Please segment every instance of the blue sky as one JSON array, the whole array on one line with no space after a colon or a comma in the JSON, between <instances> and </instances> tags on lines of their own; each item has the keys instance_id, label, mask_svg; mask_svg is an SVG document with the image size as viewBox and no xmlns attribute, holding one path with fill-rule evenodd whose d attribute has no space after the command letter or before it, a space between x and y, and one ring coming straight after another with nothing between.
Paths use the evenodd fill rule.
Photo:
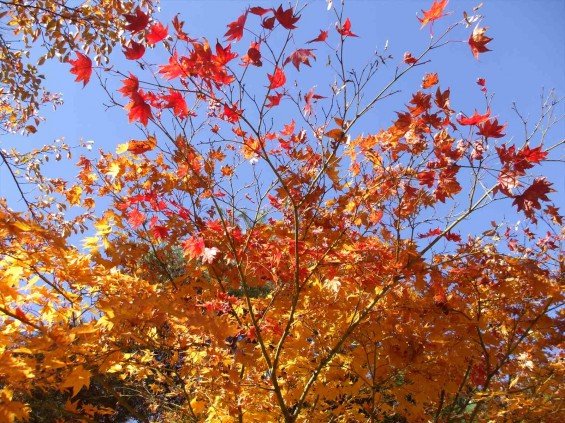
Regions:
<instances>
[{"instance_id":1,"label":"blue sky","mask_svg":"<svg viewBox=\"0 0 565 423\"><path fill-rule=\"evenodd\" d=\"M495 94L492 110L499 120L508 123L506 141L515 135L514 142L521 143L522 128L511 107L514 101L523 113L535 117L539 112L541 90L555 88L559 96L565 95L565 26L561 23L565 14L565 0L528 1L522 0L487 0L479 12L485 16L480 26L489 26L487 34L495 39L488 45L493 51L480 56L480 61L474 59L466 43L453 43L431 54L432 63L414 70L398 86L402 91L379 105L356 131L376 132L380 127L387 127L394 118L394 111L402 109L417 89L425 72L438 72L442 89L451 88L451 107L471 115L475 109L484 110L484 98L475 83L478 77L486 78L489 92ZM107 100L94 75L87 87L73 81L69 64L51 63L43 67L48 89L62 93L66 103L55 112L45 111L47 122L41 125L37 134L28 137L14 136L0 139L0 149L15 147L23 151L36 148L63 137L69 145L78 145L81 140L94 140L94 149L115 150L116 145L141 135L134 125L128 125L125 111L116 108L108 109L102 105ZM376 76L376 82L387 83L405 51L419 52L429 43L429 27L421 30L415 14L430 7L432 1L393 0L347 0L344 15L351 19L353 32L359 35L358 39L348 39L348 58L352 67L367 61L376 49L381 51L388 39L389 52L396 58ZM184 28L192 37L206 37L212 42L223 37L228 23L236 19L248 5L279 6L276 2L262 1L251 3L237 0L205 1L163 0L155 18L167 24L177 12L186 23ZM326 11L325 0L312 1L303 14L295 34L297 45L315 37L320 29L332 31L336 20L333 12ZM288 79L299 76L306 86L317 85L320 93L328 89L328 82L322 79L326 50L320 49L316 71L287 72ZM439 35L447 24L461 18L463 10L470 11L479 1L452 0L446 10L456 12L435 24L434 32ZM11 206L16 209L24 209L5 167L0 167L0 196L7 197ZM69 164L76 162L77 154L71 162L62 162L45 167L51 176L72 178L77 171ZM561 164L546 168L558 191L565 192L565 167ZM561 121L551 132L549 141L565 139L565 122ZM113 63L116 67L129 66L118 51ZM148 56L158 62L167 60L157 51ZM553 200L558 206L565 207L565 200L554 195ZM469 33L459 32L460 40L465 42ZM256 24L256 17L250 16L248 22ZM561 115L565 110L563 104L559 108Z\"/></svg>"}]
</instances>

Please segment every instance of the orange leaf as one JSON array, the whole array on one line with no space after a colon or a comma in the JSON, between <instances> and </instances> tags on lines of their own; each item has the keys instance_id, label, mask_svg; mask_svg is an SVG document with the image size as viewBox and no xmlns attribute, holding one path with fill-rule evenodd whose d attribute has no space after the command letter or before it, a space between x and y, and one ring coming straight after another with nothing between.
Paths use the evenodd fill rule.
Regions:
<instances>
[{"instance_id":1,"label":"orange leaf","mask_svg":"<svg viewBox=\"0 0 565 423\"><path fill-rule=\"evenodd\" d=\"M423 89L426 89L438 84L438 74L436 73L427 73L423 79L422 86Z\"/></svg>"},{"instance_id":2,"label":"orange leaf","mask_svg":"<svg viewBox=\"0 0 565 423\"><path fill-rule=\"evenodd\" d=\"M444 13L444 11L449 1L450 0L435 0L430 8L430 9L426 11L422 10L423 16L422 18L417 16L417 18L422 24L421 29L423 29L428 23L432 23L437 20L451 13Z\"/></svg>"}]
</instances>

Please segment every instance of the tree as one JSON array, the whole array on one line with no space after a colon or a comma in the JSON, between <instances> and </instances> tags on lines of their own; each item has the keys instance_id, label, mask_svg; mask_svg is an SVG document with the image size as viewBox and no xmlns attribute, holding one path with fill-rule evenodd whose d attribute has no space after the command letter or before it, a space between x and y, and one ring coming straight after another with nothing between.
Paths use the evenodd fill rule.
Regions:
<instances>
[{"instance_id":1,"label":"tree","mask_svg":"<svg viewBox=\"0 0 565 423\"><path fill-rule=\"evenodd\" d=\"M423 28L434 25L428 47L418 54L405 53L402 62L381 51L363 69L349 70L345 54L359 32L342 7L335 6L336 26L302 42L296 32L304 9L289 6L249 8L229 25L223 40L212 45L185 32L178 16L169 24L153 20L139 9L125 17L125 57L142 65L129 72L112 67L96 69L113 105L121 106L143 135L118 146L116 153L103 152L97 161L81 156L77 180L44 182L52 201L33 215L14 212L3 202L0 208L1 305L0 416L7 421L31 419L29 404L42 395L61 396L63 419L99 421L125 409L137 421L504 421L561 421L563 362L563 220L552 200L553 185L540 171L544 163L557 159L562 141L548 142L559 99L551 93L543 104L539 119L516 144L508 140L502 118L495 116L486 80L477 81L486 101L472 113L456 114L450 103L450 89L441 86L437 73L424 73L421 87L389 127L378 131L367 124L375 105L393 94L399 79L422 68L430 54L464 32L471 59L489 51L491 39L479 24L478 9L446 27L447 0L436 1L418 16ZM91 218L97 203L112 203L93 224L97 234L83 239L84 253L72 243L72 234L80 232L86 219L48 221L51 208L81 207ZM490 229L476 234L467 222L504 203L528 219L524 227L494 220ZM335 80L326 87L302 86L302 75L328 53ZM77 51L70 70L81 83L88 84L93 70L88 51ZM379 89L375 76L383 64L396 68L389 82ZM168 59L156 66L143 59L149 47ZM92 391L116 398L97 402Z\"/></svg>"}]
</instances>

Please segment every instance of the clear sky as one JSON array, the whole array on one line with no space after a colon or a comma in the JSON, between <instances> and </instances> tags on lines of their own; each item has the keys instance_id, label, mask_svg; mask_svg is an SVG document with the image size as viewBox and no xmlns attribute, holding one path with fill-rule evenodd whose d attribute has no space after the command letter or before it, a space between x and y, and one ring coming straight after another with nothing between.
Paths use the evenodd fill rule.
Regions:
<instances>
[{"instance_id":1,"label":"clear sky","mask_svg":"<svg viewBox=\"0 0 565 423\"><path fill-rule=\"evenodd\" d=\"M516 143L523 141L523 130L511 107L514 101L525 115L538 116L541 90L555 88L560 96L565 95L565 0L486 0L479 12L485 16L480 26L489 26L487 34L495 39L487 46L494 51L480 55L480 61L474 60L461 31L461 43L453 43L431 54L432 63L415 70L397 86L403 91L379 105L358 130L372 132L389 125L394 118L394 111L399 110L409 101L410 94L418 90L423 75L427 72L438 72L441 88L451 87L451 108L471 115L475 108L484 109L484 100L475 83L478 77L486 78L489 92L496 94L491 108L500 121L508 122L506 141L513 136ZM78 145L81 139L95 141L94 149L115 150L116 145L140 136L139 130L127 123L126 112L117 108L108 109L103 106L106 98L94 75L86 87L74 82L68 64L51 63L43 67L48 89L63 93L65 104L55 112L45 111L47 122L41 125L37 134L28 137L14 136L0 139L0 148L16 147L23 151L64 138L69 145ZM346 0L344 16L351 18L352 29L360 38L348 40L348 59L352 65L365 62L388 41L389 51L395 58L387 68L383 67L376 79L384 83L389 80L405 51L419 53L429 42L429 27L421 30L415 14L430 7L432 0ZM237 18L248 5L275 6L279 4L269 1L208 0L163 0L155 17L166 24L177 12L186 23L184 28L192 37L206 37L212 42L223 39L227 24ZM303 14L295 34L297 45L317 36L320 29L333 30L336 15L327 11L325 0L313 0ZM437 22L433 31L439 35L447 24L461 18L463 9L469 11L480 1L452 0L446 10L454 10L454 15ZM0 167L0 196L7 197L12 208L24 209L5 167ZM548 168L550 178L561 193L565 192L565 167L560 164ZM72 179L76 172L67 161L47 166L49 174ZM305 73L305 86L317 85L320 92L326 91L331 80L323 81L323 71ZM565 138L565 122L562 121L550 134L553 142ZM119 52L115 57L114 66L130 66ZM553 196L553 202L565 209L565 199ZM156 62L165 62L166 56L148 55ZM325 49L318 57L318 65L323 69ZM289 70L287 77L292 78L298 75ZM562 115L565 110L563 103L559 110Z\"/></svg>"}]
</instances>

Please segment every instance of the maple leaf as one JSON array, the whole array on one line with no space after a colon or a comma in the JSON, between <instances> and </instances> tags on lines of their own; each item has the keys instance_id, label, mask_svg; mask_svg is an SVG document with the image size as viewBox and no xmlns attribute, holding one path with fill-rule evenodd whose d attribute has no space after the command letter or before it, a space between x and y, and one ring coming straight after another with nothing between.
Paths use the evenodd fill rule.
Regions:
<instances>
[{"instance_id":1,"label":"maple leaf","mask_svg":"<svg viewBox=\"0 0 565 423\"><path fill-rule=\"evenodd\" d=\"M232 41L232 40L236 42L240 40L243 36L243 32L247 17L247 12L243 13L237 20L228 24L228 31L223 35L226 37L226 41Z\"/></svg>"},{"instance_id":2,"label":"maple leaf","mask_svg":"<svg viewBox=\"0 0 565 423\"><path fill-rule=\"evenodd\" d=\"M490 109L487 109L486 113L482 115L479 115L477 110L475 108L475 112L473 116L469 117L458 117L457 120L459 124L468 126L475 125L479 125L490 120L490 113L491 113Z\"/></svg>"},{"instance_id":3,"label":"maple leaf","mask_svg":"<svg viewBox=\"0 0 565 423\"><path fill-rule=\"evenodd\" d=\"M86 369L81 365L74 368L71 373L67 376L61 386L63 388L72 388L72 397L74 398L82 389L84 387L88 388L90 384L91 372Z\"/></svg>"},{"instance_id":4,"label":"maple leaf","mask_svg":"<svg viewBox=\"0 0 565 423\"><path fill-rule=\"evenodd\" d=\"M312 100L324 99L326 97L316 94L314 94L314 88L316 87L312 87L308 92L308 93L304 95L305 104L303 109L304 111L305 116L309 116L312 112Z\"/></svg>"},{"instance_id":5,"label":"maple leaf","mask_svg":"<svg viewBox=\"0 0 565 423\"><path fill-rule=\"evenodd\" d=\"M277 10L274 11L274 16L284 28L291 30L296 28L295 24L300 19L300 15L295 17L291 6L289 9L283 10L281 5Z\"/></svg>"},{"instance_id":6,"label":"maple leaf","mask_svg":"<svg viewBox=\"0 0 565 423\"><path fill-rule=\"evenodd\" d=\"M507 124L502 125L498 125L498 119L489 120L479 125L479 131L475 134L483 136L486 138L500 138L506 136L501 132L506 128Z\"/></svg>"},{"instance_id":7,"label":"maple leaf","mask_svg":"<svg viewBox=\"0 0 565 423\"><path fill-rule=\"evenodd\" d=\"M307 42L306 44L308 44L316 42L325 42L328 37L329 31L326 31L320 30L320 34L315 38Z\"/></svg>"},{"instance_id":8,"label":"maple leaf","mask_svg":"<svg viewBox=\"0 0 565 423\"><path fill-rule=\"evenodd\" d=\"M191 260L195 259L199 257L204 253L205 249L204 239L200 237L190 237L184 241L181 245L185 253L188 257Z\"/></svg>"},{"instance_id":9,"label":"maple leaf","mask_svg":"<svg viewBox=\"0 0 565 423\"><path fill-rule=\"evenodd\" d=\"M239 121L242 110L238 109L238 101L231 106L225 104L223 110L222 118L228 122L230 123L234 123L238 121Z\"/></svg>"},{"instance_id":10,"label":"maple leaf","mask_svg":"<svg viewBox=\"0 0 565 423\"><path fill-rule=\"evenodd\" d=\"M272 17L264 18L261 24L262 27L268 30L272 30L274 27L275 22L275 18L273 15Z\"/></svg>"},{"instance_id":11,"label":"maple leaf","mask_svg":"<svg viewBox=\"0 0 565 423\"><path fill-rule=\"evenodd\" d=\"M165 28L161 22L157 22L151 26L149 33L146 34L146 39L148 44L155 44L165 39L168 35L168 26Z\"/></svg>"},{"instance_id":12,"label":"maple leaf","mask_svg":"<svg viewBox=\"0 0 565 423\"><path fill-rule=\"evenodd\" d=\"M261 16L273 10L274 9L267 9L257 6L255 7L251 7L249 10L249 12L256 15Z\"/></svg>"},{"instance_id":13,"label":"maple leaf","mask_svg":"<svg viewBox=\"0 0 565 423\"><path fill-rule=\"evenodd\" d=\"M164 106L166 108L172 108L175 115L177 115L180 119L184 119L188 117L189 113L187 104L185 99L183 95L179 91L170 89L169 91L169 95L165 95L161 97L166 103Z\"/></svg>"},{"instance_id":14,"label":"maple leaf","mask_svg":"<svg viewBox=\"0 0 565 423\"><path fill-rule=\"evenodd\" d=\"M279 105L282 98L284 94L282 93L276 93L275 91L275 95L267 96L267 98L269 101L269 102L266 106L267 108L271 108Z\"/></svg>"},{"instance_id":15,"label":"maple leaf","mask_svg":"<svg viewBox=\"0 0 565 423\"><path fill-rule=\"evenodd\" d=\"M316 58L313 53L313 49L298 49L290 54L286 59L283 64L285 67L288 63L292 63L296 68L299 72L300 65L303 64L308 66L312 66L309 61L309 58L316 60Z\"/></svg>"},{"instance_id":16,"label":"maple leaf","mask_svg":"<svg viewBox=\"0 0 565 423\"><path fill-rule=\"evenodd\" d=\"M137 7L134 14L128 14L124 15L125 20L129 23L125 27L125 29L135 34L135 33L143 31L147 26L149 22L149 16L145 13L138 7Z\"/></svg>"},{"instance_id":17,"label":"maple leaf","mask_svg":"<svg viewBox=\"0 0 565 423\"><path fill-rule=\"evenodd\" d=\"M215 48L216 52L214 63L221 67L223 67L232 60L237 57L239 57L237 53L231 51L231 44L225 48L221 46L221 45L218 41Z\"/></svg>"},{"instance_id":18,"label":"maple leaf","mask_svg":"<svg viewBox=\"0 0 565 423\"><path fill-rule=\"evenodd\" d=\"M436 73L427 73L423 79L422 86L423 89L426 89L438 84L438 74Z\"/></svg>"},{"instance_id":19,"label":"maple leaf","mask_svg":"<svg viewBox=\"0 0 565 423\"><path fill-rule=\"evenodd\" d=\"M477 25L474 29L470 37L468 42L471 49L474 57L478 60L480 52L481 53L492 51L485 46L493 39L486 36L485 33L488 28L482 28Z\"/></svg>"},{"instance_id":20,"label":"maple leaf","mask_svg":"<svg viewBox=\"0 0 565 423\"><path fill-rule=\"evenodd\" d=\"M444 11L449 1L450 0L435 0L429 10L426 11L422 10L423 16L421 19L418 15L417 18L422 24L421 27L422 30L430 21L433 25L433 22L441 18L450 14L452 12L444 13Z\"/></svg>"},{"instance_id":21,"label":"maple leaf","mask_svg":"<svg viewBox=\"0 0 565 423\"><path fill-rule=\"evenodd\" d=\"M74 80L77 82L83 81L83 87L89 82L92 72L92 63L91 59L87 56L79 52L75 52L77 59L75 60L69 60L69 62L72 66L70 73L77 75L77 78Z\"/></svg>"},{"instance_id":22,"label":"maple leaf","mask_svg":"<svg viewBox=\"0 0 565 423\"><path fill-rule=\"evenodd\" d=\"M141 58L144 54L145 52L145 46L132 40L129 44L129 48L128 46L124 46L124 48L123 52L125 56L128 60L137 60Z\"/></svg>"},{"instance_id":23,"label":"maple leaf","mask_svg":"<svg viewBox=\"0 0 565 423\"><path fill-rule=\"evenodd\" d=\"M258 67L262 66L261 58L262 56L260 50L260 43L255 42L251 42L250 47L246 55L242 57L242 61L245 66L251 64Z\"/></svg>"},{"instance_id":24,"label":"maple leaf","mask_svg":"<svg viewBox=\"0 0 565 423\"><path fill-rule=\"evenodd\" d=\"M357 35L351 32L351 23L349 18L348 17L341 27L336 23L336 28L337 32L341 34L343 38L344 37L350 36L351 37L358 37Z\"/></svg>"},{"instance_id":25,"label":"maple leaf","mask_svg":"<svg viewBox=\"0 0 565 423\"><path fill-rule=\"evenodd\" d=\"M549 201L547 194L555 191L551 187L552 183L548 182L545 177L539 177L534 179L532 185L527 188L521 195L517 195L514 199L513 204L517 206L518 211L524 211L524 213L529 219L535 220L534 213L535 209L541 209L540 201Z\"/></svg>"},{"instance_id":26,"label":"maple leaf","mask_svg":"<svg viewBox=\"0 0 565 423\"><path fill-rule=\"evenodd\" d=\"M141 90L130 95L131 101L123 108L129 111L128 116L130 123L138 120L145 126L147 127L148 119L152 117L151 106L146 102Z\"/></svg>"},{"instance_id":27,"label":"maple leaf","mask_svg":"<svg viewBox=\"0 0 565 423\"><path fill-rule=\"evenodd\" d=\"M204 250L200 256L202 260L202 263L211 263L214 261L215 257L219 251L216 247L212 247L212 248L205 247Z\"/></svg>"},{"instance_id":28,"label":"maple leaf","mask_svg":"<svg viewBox=\"0 0 565 423\"><path fill-rule=\"evenodd\" d=\"M124 84L122 88L118 89L118 92L122 92L122 96L128 97L132 97L136 92L137 94L139 87L139 83L138 78L134 75L130 73L128 78L122 80L123 84Z\"/></svg>"},{"instance_id":29,"label":"maple leaf","mask_svg":"<svg viewBox=\"0 0 565 423\"><path fill-rule=\"evenodd\" d=\"M411 65L417 63L418 59L412 56L413 55L409 52L405 52L404 55L403 59L404 63Z\"/></svg>"},{"instance_id":30,"label":"maple leaf","mask_svg":"<svg viewBox=\"0 0 565 423\"><path fill-rule=\"evenodd\" d=\"M147 140L143 141L136 140L132 140L127 143L127 151L128 151L134 154L142 154L149 151L153 150L156 146L156 139L150 136Z\"/></svg>"},{"instance_id":31,"label":"maple leaf","mask_svg":"<svg viewBox=\"0 0 565 423\"><path fill-rule=\"evenodd\" d=\"M145 220L145 214L134 208L128 212L128 217L127 222L131 225L133 229L135 229L141 225L142 225Z\"/></svg>"},{"instance_id":32,"label":"maple leaf","mask_svg":"<svg viewBox=\"0 0 565 423\"><path fill-rule=\"evenodd\" d=\"M270 82L270 84L268 88L272 90L283 86L286 82L286 77L282 68L276 67L274 72L273 75L268 74L268 78Z\"/></svg>"}]
</instances>

